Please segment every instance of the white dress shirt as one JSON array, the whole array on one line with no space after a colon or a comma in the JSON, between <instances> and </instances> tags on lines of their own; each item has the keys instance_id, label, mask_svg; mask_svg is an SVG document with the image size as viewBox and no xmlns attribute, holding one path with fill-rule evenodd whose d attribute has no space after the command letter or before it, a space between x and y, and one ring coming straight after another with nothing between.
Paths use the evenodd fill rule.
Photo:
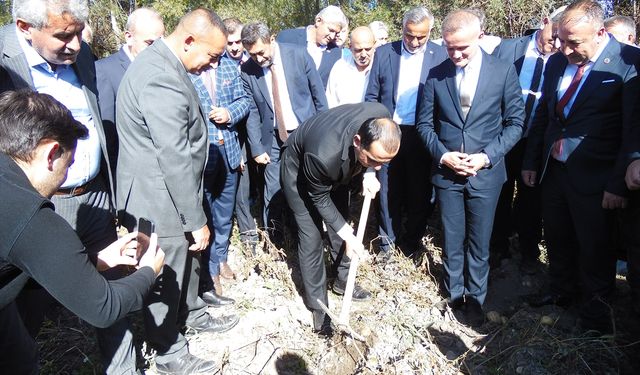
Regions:
<instances>
[{"instance_id":1,"label":"white dress shirt","mask_svg":"<svg viewBox=\"0 0 640 375\"><path fill-rule=\"evenodd\" d=\"M408 51L402 41L402 50L399 68L398 83L396 102L396 107L393 115L393 119L396 123L404 125L415 125L415 116L418 92L426 43L420 48L412 53Z\"/></svg>"},{"instance_id":2,"label":"white dress shirt","mask_svg":"<svg viewBox=\"0 0 640 375\"><path fill-rule=\"evenodd\" d=\"M567 117L574 102L580 90L587 78L593 66L600 56L610 40L609 34L605 33L603 39L598 49L592 58L587 63L581 80L575 93L568 102L563 111L565 118ZM568 64L565 69L563 76L562 76L559 88L557 92L557 97L559 101L567 90L574 76L578 69L578 65L574 64Z\"/></svg>"},{"instance_id":3,"label":"white dress shirt","mask_svg":"<svg viewBox=\"0 0 640 375\"><path fill-rule=\"evenodd\" d=\"M525 124L525 132L528 132L529 125L531 124L535 111L539 103L539 100L542 94L542 90L544 79L544 74L541 75L537 91L530 91L534 72L537 59L540 57L543 59L543 72L547 62L551 54L545 55L541 52L538 49L536 41L537 36L540 32L538 29L532 36L527 46L524 57L522 66L520 71L519 80L522 91L523 100L526 104L529 94L533 94L536 98L532 107L529 119L528 124Z\"/></svg>"},{"instance_id":4,"label":"white dress shirt","mask_svg":"<svg viewBox=\"0 0 640 375\"><path fill-rule=\"evenodd\" d=\"M333 108L342 104L359 103L363 102L365 93L369 79L371 64L363 71L359 71L352 57L348 59L340 59L334 65L329 76L327 84L326 94L329 108Z\"/></svg>"},{"instance_id":5,"label":"white dress shirt","mask_svg":"<svg viewBox=\"0 0 640 375\"><path fill-rule=\"evenodd\" d=\"M311 28L315 28L315 25L311 25L306 28L307 42L307 51L311 56L314 62L317 70L321 63L323 52L326 50L327 46L318 46L315 40L315 34L312 35Z\"/></svg>"},{"instance_id":6,"label":"white dress shirt","mask_svg":"<svg viewBox=\"0 0 640 375\"><path fill-rule=\"evenodd\" d=\"M281 56L280 54L278 42L272 42L274 50L273 63L278 75L278 90L283 119L285 123L287 132L296 129L299 125L298 120L293 110L286 82L285 73L283 69ZM263 67L263 71L269 92L271 102L273 106L273 96L271 72L269 67ZM273 127L276 128L275 117L274 117Z\"/></svg>"},{"instance_id":7,"label":"white dress shirt","mask_svg":"<svg viewBox=\"0 0 640 375\"><path fill-rule=\"evenodd\" d=\"M462 80L463 74L465 77L465 85L469 85L471 87L470 92L470 99L473 106L473 102L477 88L480 72L482 64L482 51L478 50L477 52L464 68L460 67L456 67L456 86L458 90L458 93L460 93L460 85Z\"/></svg>"}]
</instances>

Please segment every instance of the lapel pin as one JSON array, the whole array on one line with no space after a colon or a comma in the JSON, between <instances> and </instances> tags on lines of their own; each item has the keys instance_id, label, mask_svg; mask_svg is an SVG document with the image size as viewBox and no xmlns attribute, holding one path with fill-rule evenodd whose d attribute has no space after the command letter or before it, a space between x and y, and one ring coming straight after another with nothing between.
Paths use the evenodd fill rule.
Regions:
<instances>
[{"instance_id":1,"label":"lapel pin","mask_svg":"<svg viewBox=\"0 0 640 375\"><path fill-rule=\"evenodd\" d=\"M610 61L610 58L606 57L608 58L606 58L602 61L606 64L610 63L611 59Z\"/></svg>"}]
</instances>

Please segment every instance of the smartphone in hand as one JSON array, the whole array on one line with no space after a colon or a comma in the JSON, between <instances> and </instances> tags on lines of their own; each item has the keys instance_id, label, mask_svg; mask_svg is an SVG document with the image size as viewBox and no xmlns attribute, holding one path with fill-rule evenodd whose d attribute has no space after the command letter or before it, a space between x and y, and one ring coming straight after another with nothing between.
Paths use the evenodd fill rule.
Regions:
<instances>
[{"instance_id":1,"label":"smartphone in hand","mask_svg":"<svg viewBox=\"0 0 640 375\"><path fill-rule=\"evenodd\" d=\"M137 241L138 243L136 255L136 259L139 261L149 248L151 234L155 232L155 226L153 222L145 218L140 217L138 221L137 232L138 230Z\"/></svg>"}]
</instances>

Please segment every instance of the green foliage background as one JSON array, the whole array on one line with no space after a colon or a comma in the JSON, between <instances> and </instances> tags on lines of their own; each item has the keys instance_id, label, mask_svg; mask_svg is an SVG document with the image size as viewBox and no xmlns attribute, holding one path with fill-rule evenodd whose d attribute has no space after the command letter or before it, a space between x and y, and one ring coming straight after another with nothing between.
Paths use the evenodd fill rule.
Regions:
<instances>
[{"instance_id":1,"label":"green foliage background","mask_svg":"<svg viewBox=\"0 0 640 375\"><path fill-rule=\"evenodd\" d=\"M215 10L222 18L237 17L243 22L264 21L275 31L310 24L318 10L330 4L342 7L350 22L350 27L365 25L374 20L384 21L390 28L390 36L392 40L400 37L402 14L408 9L416 5L424 5L432 11L436 19L435 26L432 33L432 39L440 36L439 29L441 21L450 10L466 7L481 8L486 14L486 29L488 33L504 37L520 36L525 30L536 26L547 12L569 2L553 0L428 0L424 1L410 0L223 0L90 0L90 23L94 30L93 50L96 55L102 57L116 51L123 40L122 33L127 16L131 10L141 6L153 7L163 15L168 33L174 28L180 17L188 11L197 7L207 7ZM635 0L617 0L615 4L615 14L630 15L637 20L637 9ZM0 20L3 24L11 21L11 2L7 0L0 0Z\"/></svg>"}]
</instances>

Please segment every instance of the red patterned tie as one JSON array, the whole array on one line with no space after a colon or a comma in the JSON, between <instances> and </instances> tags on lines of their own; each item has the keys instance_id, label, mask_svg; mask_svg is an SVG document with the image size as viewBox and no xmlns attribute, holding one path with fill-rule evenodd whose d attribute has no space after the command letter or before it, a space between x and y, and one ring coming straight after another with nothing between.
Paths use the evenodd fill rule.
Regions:
<instances>
[{"instance_id":1,"label":"red patterned tie","mask_svg":"<svg viewBox=\"0 0 640 375\"><path fill-rule=\"evenodd\" d=\"M564 118L564 110L566 106L577 90L586 68L587 64L579 66L569 86L562 97L558 102L556 106L556 113L559 117Z\"/></svg>"},{"instance_id":2,"label":"red patterned tie","mask_svg":"<svg viewBox=\"0 0 640 375\"><path fill-rule=\"evenodd\" d=\"M562 97L558 102L555 109L556 113L559 118L564 119L564 110L569 101L573 97L577 90L585 71L587 64L582 64L584 65L579 66L569 86ZM564 139L562 138L554 142L551 152L554 159L561 161L566 161L563 157L563 149Z\"/></svg>"}]
</instances>

